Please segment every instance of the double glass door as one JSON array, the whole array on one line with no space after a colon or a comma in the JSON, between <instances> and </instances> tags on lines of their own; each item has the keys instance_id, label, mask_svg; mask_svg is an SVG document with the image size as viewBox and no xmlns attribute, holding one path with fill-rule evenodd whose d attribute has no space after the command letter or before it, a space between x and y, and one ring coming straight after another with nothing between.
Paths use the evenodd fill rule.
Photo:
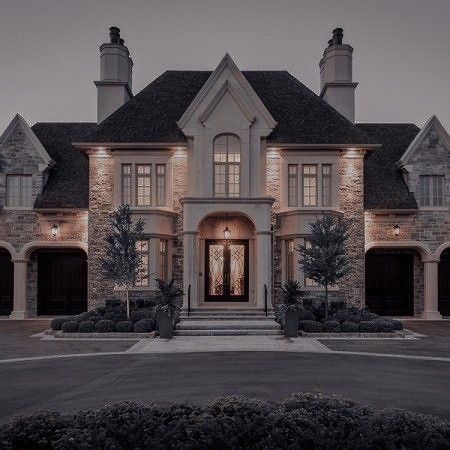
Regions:
<instances>
[{"instance_id":1,"label":"double glass door","mask_svg":"<svg viewBox=\"0 0 450 450\"><path fill-rule=\"evenodd\" d=\"M205 292L205 301L229 301L244 302L248 301L248 241L242 240L206 240L206 252L205 259L206 263Z\"/></svg>"}]
</instances>

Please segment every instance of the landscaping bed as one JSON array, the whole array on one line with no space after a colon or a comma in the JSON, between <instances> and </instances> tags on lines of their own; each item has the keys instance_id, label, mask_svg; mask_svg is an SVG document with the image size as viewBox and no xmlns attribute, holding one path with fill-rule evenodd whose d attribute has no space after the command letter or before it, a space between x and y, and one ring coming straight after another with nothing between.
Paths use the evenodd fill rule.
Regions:
<instances>
[{"instance_id":1,"label":"landscaping bed","mask_svg":"<svg viewBox=\"0 0 450 450\"><path fill-rule=\"evenodd\" d=\"M220 449L261 448L280 449L290 448L323 449L442 449L450 447L450 427L447 421L434 417L398 409L375 410L350 400L313 394L295 394L280 403L271 403L234 397L221 398L206 406L195 406L183 403L166 406L125 403L107 406L97 411L85 411L65 415L55 412L44 411L30 416L18 417L7 424L0 426L0 447L6 449L116 449L147 448L170 449Z\"/></svg>"}]
</instances>

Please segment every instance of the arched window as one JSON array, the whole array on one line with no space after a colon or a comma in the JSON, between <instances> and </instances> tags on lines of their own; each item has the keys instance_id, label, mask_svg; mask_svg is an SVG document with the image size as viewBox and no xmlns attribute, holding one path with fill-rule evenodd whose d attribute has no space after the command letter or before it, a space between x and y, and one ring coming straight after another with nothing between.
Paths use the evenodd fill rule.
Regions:
<instances>
[{"instance_id":1,"label":"arched window","mask_svg":"<svg viewBox=\"0 0 450 450\"><path fill-rule=\"evenodd\" d=\"M218 136L214 140L213 148L214 156L214 197L239 197L240 193L240 141L236 136L229 134L223 134Z\"/></svg>"}]
</instances>

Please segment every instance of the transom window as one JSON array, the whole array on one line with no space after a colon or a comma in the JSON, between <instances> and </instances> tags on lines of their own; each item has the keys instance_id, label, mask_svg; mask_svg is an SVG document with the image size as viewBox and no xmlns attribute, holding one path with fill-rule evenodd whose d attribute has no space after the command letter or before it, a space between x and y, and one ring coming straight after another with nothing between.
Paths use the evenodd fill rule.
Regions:
<instances>
[{"instance_id":1,"label":"transom window","mask_svg":"<svg viewBox=\"0 0 450 450\"><path fill-rule=\"evenodd\" d=\"M317 201L318 195L317 188L318 184L317 181L318 177L317 170L317 165L302 165L303 193L303 206L317 206Z\"/></svg>"},{"instance_id":2,"label":"transom window","mask_svg":"<svg viewBox=\"0 0 450 450\"><path fill-rule=\"evenodd\" d=\"M6 203L8 207L33 207L32 188L32 175L6 175Z\"/></svg>"},{"instance_id":3,"label":"transom window","mask_svg":"<svg viewBox=\"0 0 450 450\"><path fill-rule=\"evenodd\" d=\"M240 193L240 141L236 136L229 134L224 134L215 138L213 146L214 160L214 197L239 197Z\"/></svg>"},{"instance_id":4,"label":"transom window","mask_svg":"<svg viewBox=\"0 0 450 450\"><path fill-rule=\"evenodd\" d=\"M420 177L420 205L432 207L437 206L443 206L444 201L443 196L444 176L438 175L424 175Z\"/></svg>"}]
</instances>

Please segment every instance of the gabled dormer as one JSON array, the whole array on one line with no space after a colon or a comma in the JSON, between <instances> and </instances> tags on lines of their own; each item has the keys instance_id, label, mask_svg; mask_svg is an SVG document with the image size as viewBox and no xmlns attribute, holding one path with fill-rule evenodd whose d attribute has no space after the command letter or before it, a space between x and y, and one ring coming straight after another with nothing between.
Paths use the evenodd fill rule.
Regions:
<instances>
[{"instance_id":1,"label":"gabled dormer","mask_svg":"<svg viewBox=\"0 0 450 450\"><path fill-rule=\"evenodd\" d=\"M417 202L420 209L448 209L450 206L450 136L434 114L426 123L420 131L397 163L403 173L410 192L414 193Z\"/></svg>"},{"instance_id":2,"label":"gabled dormer","mask_svg":"<svg viewBox=\"0 0 450 450\"><path fill-rule=\"evenodd\" d=\"M0 138L0 151L3 161L3 171L0 175L0 204L7 209L32 209L36 198L41 192L47 180L49 168L53 166L54 162L28 124L20 114L16 114Z\"/></svg>"},{"instance_id":3,"label":"gabled dormer","mask_svg":"<svg viewBox=\"0 0 450 450\"><path fill-rule=\"evenodd\" d=\"M197 197L257 197L265 194L265 139L276 126L276 122L243 74L238 68L230 56L226 54L177 123L180 129L189 140L188 162L189 170L189 195Z\"/></svg>"}]
</instances>

